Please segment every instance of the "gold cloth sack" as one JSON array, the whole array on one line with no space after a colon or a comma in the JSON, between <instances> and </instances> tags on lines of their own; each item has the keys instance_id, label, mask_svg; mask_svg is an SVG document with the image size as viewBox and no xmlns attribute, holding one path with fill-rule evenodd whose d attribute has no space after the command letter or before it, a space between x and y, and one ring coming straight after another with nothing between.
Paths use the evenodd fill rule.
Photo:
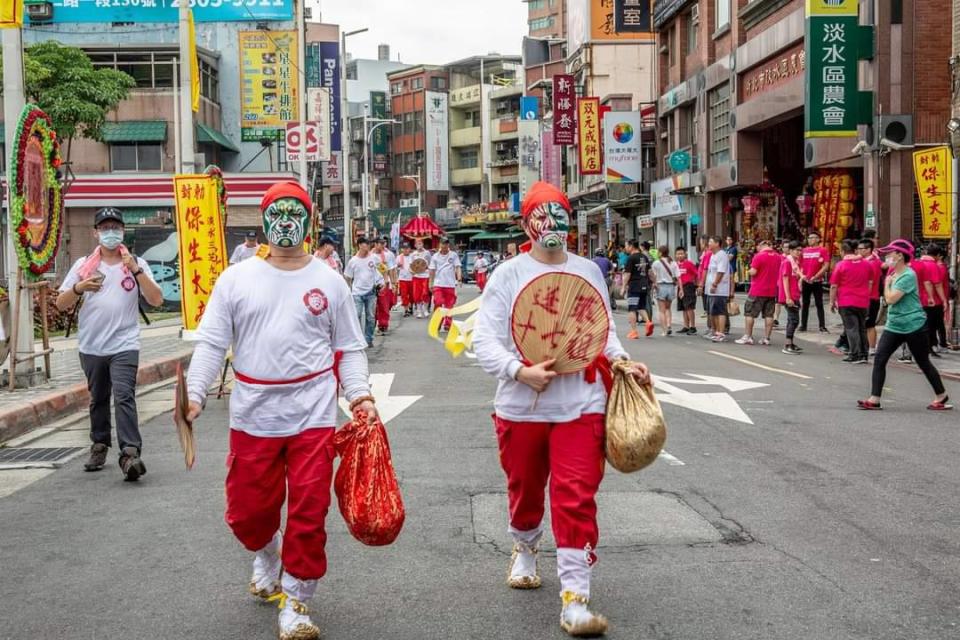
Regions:
<instances>
[{"instance_id":1,"label":"gold cloth sack","mask_svg":"<svg viewBox=\"0 0 960 640\"><path fill-rule=\"evenodd\" d=\"M655 460L663 448L666 438L666 425L661 406L651 385L640 385L629 371L631 363L624 361L614 361L612 365L614 380L606 408L606 440L605 444L606 458L613 467L622 473L630 473L643 469Z\"/></svg>"}]
</instances>

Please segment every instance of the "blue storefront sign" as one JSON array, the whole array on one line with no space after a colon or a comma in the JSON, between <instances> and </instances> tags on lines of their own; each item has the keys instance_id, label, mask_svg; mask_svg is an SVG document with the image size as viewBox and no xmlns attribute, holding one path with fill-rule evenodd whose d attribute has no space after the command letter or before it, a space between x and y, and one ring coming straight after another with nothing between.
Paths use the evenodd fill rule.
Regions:
<instances>
[{"instance_id":1,"label":"blue storefront sign","mask_svg":"<svg viewBox=\"0 0 960 640\"><path fill-rule=\"evenodd\" d=\"M330 110L331 114L330 123L330 150L335 151L342 151L341 130L342 126L341 113L341 76L339 50L339 45L335 42L320 42L319 46L320 76L321 86L330 88Z\"/></svg>"},{"instance_id":2,"label":"blue storefront sign","mask_svg":"<svg viewBox=\"0 0 960 640\"><path fill-rule=\"evenodd\" d=\"M146 23L177 22L180 1L188 2L194 13L194 19L198 22L271 21L287 21L293 19L293 0L51 0L53 7L52 23L102 23L125 22Z\"/></svg>"},{"instance_id":3,"label":"blue storefront sign","mask_svg":"<svg viewBox=\"0 0 960 640\"><path fill-rule=\"evenodd\" d=\"M539 120L539 98L535 96L521 96L521 120Z\"/></svg>"}]
</instances>

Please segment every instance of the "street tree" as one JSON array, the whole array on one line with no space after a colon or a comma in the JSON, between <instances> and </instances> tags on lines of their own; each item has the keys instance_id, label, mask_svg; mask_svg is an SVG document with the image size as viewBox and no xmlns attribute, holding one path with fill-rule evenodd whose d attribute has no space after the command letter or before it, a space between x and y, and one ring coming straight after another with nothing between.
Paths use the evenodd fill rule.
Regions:
<instances>
[{"instance_id":1,"label":"street tree","mask_svg":"<svg viewBox=\"0 0 960 640\"><path fill-rule=\"evenodd\" d=\"M59 138L65 142L65 161L70 162L72 142L78 137L101 141L103 125L109 112L117 108L135 85L135 80L128 74L112 69L97 69L83 49L63 45L53 40L26 46L24 59L25 75L25 92L27 99L37 105L50 116Z\"/></svg>"}]
</instances>

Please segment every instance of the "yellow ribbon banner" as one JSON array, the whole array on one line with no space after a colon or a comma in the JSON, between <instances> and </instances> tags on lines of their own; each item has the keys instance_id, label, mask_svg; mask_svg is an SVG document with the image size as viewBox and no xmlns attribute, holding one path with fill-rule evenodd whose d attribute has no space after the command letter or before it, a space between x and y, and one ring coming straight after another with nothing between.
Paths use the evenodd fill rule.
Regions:
<instances>
[{"instance_id":1,"label":"yellow ribbon banner","mask_svg":"<svg viewBox=\"0 0 960 640\"><path fill-rule=\"evenodd\" d=\"M0 0L0 29L14 28L18 28L22 27L23 23L24 6L22 0Z\"/></svg>"},{"instance_id":2,"label":"yellow ribbon banner","mask_svg":"<svg viewBox=\"0 0 960 640\"><path fill-rule=\"evenodd\" d=\"M227 262L223 221L220 214L218 194L215 179L205 175L176 175L174 179L176 203L181 293L181 310L184 328L189 331L196 330L204 312L215 283L219 276L227 267Z\"/></svg>"},{"instance_id":3,"label":"yellow ribbon banner","mask_svg":"<svg viewBox=\"0 0 960 640\"><path fill-rule=\"evenodd\" d=\"M463 321L453 321L444 343L445 347L455 359L472 347L472 335L477 315L483 296L479 296L473 300L460 306L449 309L441 308L436 308L428 324L428 335L435 339L440 340L439 333L440 326L444 318L472 314Z\"/></svg>"}]
</instances>

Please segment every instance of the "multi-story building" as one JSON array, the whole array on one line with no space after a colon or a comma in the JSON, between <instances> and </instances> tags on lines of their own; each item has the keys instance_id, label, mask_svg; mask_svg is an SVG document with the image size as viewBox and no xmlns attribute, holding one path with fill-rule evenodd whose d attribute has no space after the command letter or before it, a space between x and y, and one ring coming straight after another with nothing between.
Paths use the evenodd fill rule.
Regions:
<instances>
[{"instance_id":1,"label":"multi-story building","mask_svg":"<svg viewBox=\"0 0 960 640\"><path fill-rule=\"evenodd\" d=\"M519 165L520 159L519 142L520 99L523 92L522 78L514 78L510 84L493 88L489 94L490 103L489 112L491 117L489 125L491 150L488 170L492 187L491 200L499 202L512 201L514 194L520 191Z\"/></svg>"},{"instance_id":2,"label":"multi-story building","mask_svg":"<svg viewBox=\"0 0 960 640\"><path fill-rule=\"evenodd\" d=\"M555 38L559 39L564 37L566 22L565 0L524 0L528 6L528 18L529 36L539 38Z\"/></svg>"},{"instance_id":3,"label":"multi-story building","mask_svg":"<svg viewBox=\"0 0 960 640\"><path fill-rule=\"evenodd\" d=\"M824 231L833 243L871 227L878 228L882 238L914 237L919 217L911 154L914 148L943 143L949 113L950 79L945 66L939 71L929 61L943 58L950 45L950 25L942 19L942 2L917 0L907 12L903 2L867 3L845 0L830 5L831 10L846 4L854 13L859 5L859 24L873 28L873 47L865 47L861 57L873 58L859 64L859 87L864 107L847 107L859 112L861 124L840 135L805 135L805 119L830 118L839 113L836 104L855 105L857 95L844 96L842 86L830 93L829 102L808 99L807 70L827 55L843 63L855 56L862 33L849 34L846 51L831 50L808 60L803 41L809 25L803 0L665 0L656 2L654 18L660 44L659 170L666 183L659 183L656 214L688 223L702 234L734 234L748 249L760 237L800 236L818 223L811 206L824 176L834 176L853 187L843 195L854 199ZM857 75L856 57L852 58L852 74Z\"/></svg>"}]
</instances>

